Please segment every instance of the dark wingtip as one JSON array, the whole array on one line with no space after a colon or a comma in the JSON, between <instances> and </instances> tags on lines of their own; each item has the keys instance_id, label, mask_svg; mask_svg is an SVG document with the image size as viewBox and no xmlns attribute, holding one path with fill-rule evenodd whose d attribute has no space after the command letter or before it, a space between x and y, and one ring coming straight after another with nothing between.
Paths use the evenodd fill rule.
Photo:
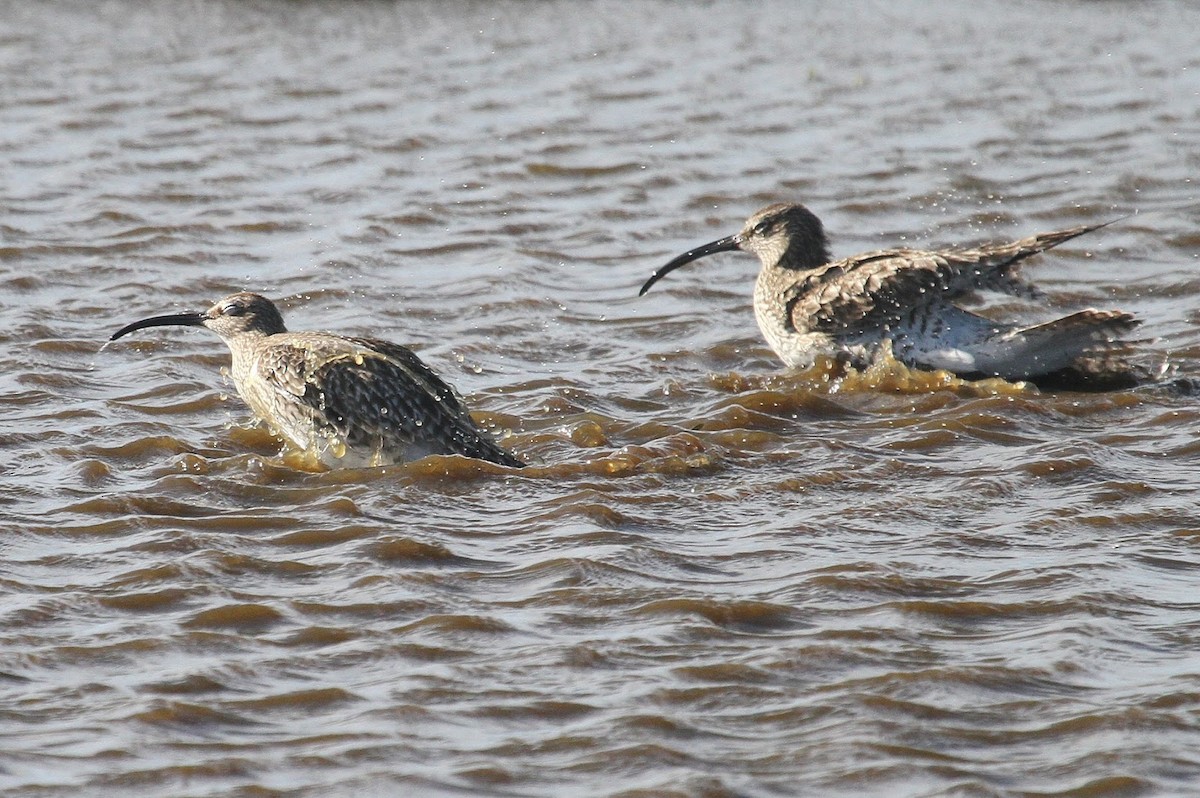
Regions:
<instances>
[{"instance_id":1,"label":"dark wingtip","mask_svg":"<svg viewBox=\"0 0 1200 798\"><path fill-rule=\"evenodd\" d=\"M1116 217L1104 222L1098 223L1090 227L1089 232L1103 228L1128 219L1136 215L1137 211L1135 211Z\"/></svg>"}]
</instances>

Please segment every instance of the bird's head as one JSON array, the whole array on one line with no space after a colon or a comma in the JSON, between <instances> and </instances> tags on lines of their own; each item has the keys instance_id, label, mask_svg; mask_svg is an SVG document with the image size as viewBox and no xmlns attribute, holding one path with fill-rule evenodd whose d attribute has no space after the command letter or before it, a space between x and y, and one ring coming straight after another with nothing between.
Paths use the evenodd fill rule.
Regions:
<instances>
[{"instance_id":1,"label":"bird's head","mask_svg":"<svg viewBox=\"0 0 1200 798\"><path fill-rule=\"evenodd\" d=\"M112 335L110 340L116 340L134 331L150 327L167 326L203 326L215 332L227 341L246 335L266 336L287 331L278 309L272 302L261 295L245 292L240 292L224 298L204 312L183 313L151 317L128 324Z\"/></svg>"},{"instance_id":2,"label":"bird's head","mask_svg":"<svg viewBox=\"0 0 1200 798\"><path fill-rule=\"evenodd\" d=\"M829 262L828 245L820 220L801 204L778 203L764 207L749 218L740 232L685 252L658 269L644 284L639 295L644 295L654 283L675 269L700 258L720 252L742 250L756 255L764 266L780 265L789 268L814 268Z\"/></svg>"}]
</instances>

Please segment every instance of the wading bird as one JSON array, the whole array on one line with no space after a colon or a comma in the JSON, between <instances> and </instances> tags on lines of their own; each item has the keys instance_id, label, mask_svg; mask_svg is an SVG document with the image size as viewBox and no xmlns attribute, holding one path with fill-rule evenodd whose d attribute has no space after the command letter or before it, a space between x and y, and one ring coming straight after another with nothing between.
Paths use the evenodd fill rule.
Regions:
<instances>
[{"instance_id":1,"label":"wading bird","mask_svg":"<svg viewBox=\"0 0 1200 798\"><path fill-rule=\"evenodd\" d=\"M998 377L1053 386L1092 388L1126 387L1137 381L1130 366L1119 356L1129 347L1120 338L1140 323L1124 311L1087 309L1041 324L1023 325L992 320L963 309L955 302L980 289L1033 298L1039 293L1019 276L1020 264L1027 258L1104 226L1099 224L1034 235L1015 242L931 251L898 248L871 252L832 261L821 221L801 204L772 204L753 214L738 233L685 252L658 269L640 289L643 295L663 276L692 261L721 251L742 250L756 255L762 263L753 294L755 314L760 330L777 355L790 367L807 368L819 354L838 357L860 367L871 361L888 340L894 357L910 367L947 370L965 378Z\"/></svg>"},{"instance_id":2,"label":"wading bird","mask_svg":"<svg viewBox=\"0 0 1200 798\"><path fill-rule=\"evenodd\" d=\"M202 326L218 334L232 351L231 374L238 393L259 419L297 449L316 454L325 465L381 465L415 460L430 454L456 454L517 468L524 464L476 426L458 394L406 347L373 338L343 336L322 332L288 332L276 305L260 295L242 292L228 296L204 312L156 316L131 323L110 336L112 341L140 329L162 326Z\"/></svg>"}]
</instances>

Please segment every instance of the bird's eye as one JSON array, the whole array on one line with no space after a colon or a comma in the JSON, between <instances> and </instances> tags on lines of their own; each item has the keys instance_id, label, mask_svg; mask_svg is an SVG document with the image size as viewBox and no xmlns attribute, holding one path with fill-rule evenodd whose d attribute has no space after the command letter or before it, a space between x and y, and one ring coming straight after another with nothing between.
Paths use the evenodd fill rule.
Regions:
<instances>
[{"instance_id":1,"label":"bird's eye","mask_svg":"<svg viewBox=\"0 0 1200 798\"><path fill-rule=\"evenodd\" d=\"M239 316L244 314L246 309L244 306L239 303L232 303L225 306L223 310L223 315L234 316Z\"/></svg>"},{"instance_id":2,"label":"bird's eye","mask_svg":"<svg viewBox=\"0 0 1200 798\"><path fill-rule=\"evenodd\" d=\"M772 220L768 219L760 222L755 226L753 231L756 236L764 236L768 234L773 225Z\"/></svg>"}]
</instances>

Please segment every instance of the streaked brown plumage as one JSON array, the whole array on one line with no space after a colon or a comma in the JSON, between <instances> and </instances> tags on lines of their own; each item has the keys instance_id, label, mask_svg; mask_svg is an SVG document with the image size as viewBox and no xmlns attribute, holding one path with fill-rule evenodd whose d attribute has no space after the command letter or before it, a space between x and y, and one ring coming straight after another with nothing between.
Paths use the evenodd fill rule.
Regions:
<instances>
[{"instance_id":1,"label":"streaked brown plumage","mask_svg":"<svg viewBox=\"0 0 1200 798\"><path fill-rule=\"evenodd\" d=\"M1039 296L1034 287L1020 279L1019 268L1023 260L1104 225L1091 225L1035 235L1010 243L931 251L908 249L881 250L832 261L821 221L801 204L775 204L762 209L748 219L741 232L686 252L657 270L640 290L643 295L657 280L684 264L713 253L740 249L758 255L761 265L754 292L755 317L765 338L787 366L805 368L822 354L844 357L857 366L872 360L887 340L896 358L911 367L948 370L965 377L997 376L1072 387L1103 388L1133 384L1133 370L1121 356L1127 347L1120 339L1140 323L1130 313L1087 309L1047 323L1026 326L990 320L953 304L975 290L990 290L1025 297Z\"/></svg>"},{"instance_id":2,"label":"streaked brown plumage","mask_svg":"<svg viewBox=\"0 0 1200 798\"><path fill-rule=\"evenodd\" d=\"M219 334L232 351L232 377L238 393L259 419L298 449L315 452L326 465L377 465L409 461L431 454L457 454L518 468L524 464L475 425L460 397L411 351L402 346L374 338L348 337L322 332L287 332L278 310L268 299L253 293L237 293L222 300L203 313L175 314L144 319L121 328L110 341L145 327L176 325L205 327Z\"/></svg>"}]
</instances>

